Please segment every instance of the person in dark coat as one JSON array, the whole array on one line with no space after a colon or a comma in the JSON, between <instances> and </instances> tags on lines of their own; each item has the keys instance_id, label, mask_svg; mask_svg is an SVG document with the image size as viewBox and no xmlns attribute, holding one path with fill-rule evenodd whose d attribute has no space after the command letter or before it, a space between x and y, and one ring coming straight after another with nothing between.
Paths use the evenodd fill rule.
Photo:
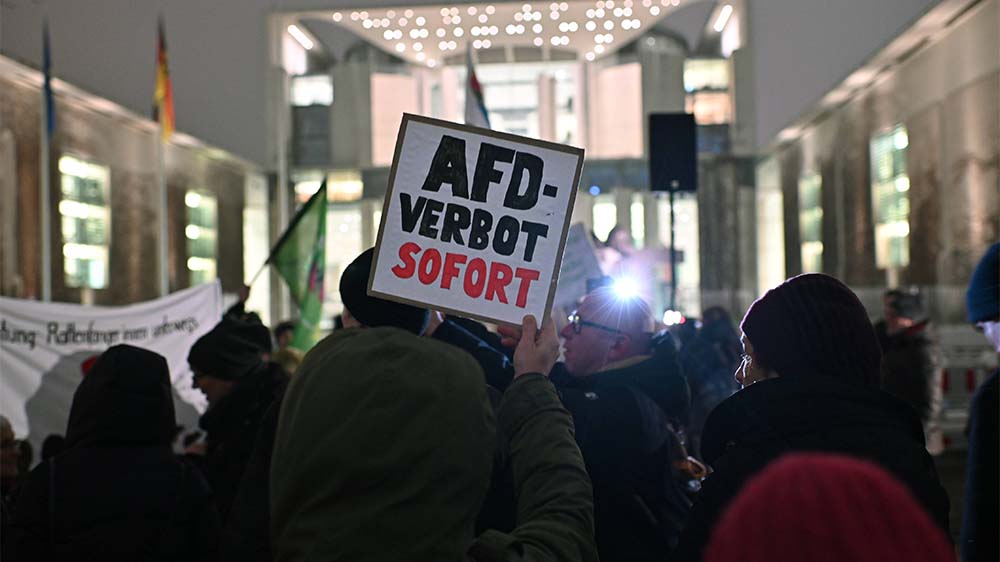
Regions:
<instances>
[{"instance_id":1,"label":"person in dark coat","mask_svg":"<svg viewBox=\"0 0 1000 562\"><path fill-rule=\"evenodd\" d=\"M744 357L735 377L744 388L718 406L706 421L702 442L703 459L715 469L704 482L670 561L702 561L704 548L720 516L749 479L774 460L787 453L808 451L838 453L875 462L903 483L945 535L949 536L949 499L938 478L934 462L925 449L922 425L914 410L902 401L879 389L881 350L866 311L854 293L836 278L821 274L806 274L791 278L752 303L741 324Z\"/></svg>"},{"instance_id":2,"label":"person in dark coat","mask_svg":"<svg viewBox=\"0 0 1000 562\"><path fill-rule=\"evenodd\" d=\"M223 534L220 558L225 561L263 562L272 560L272 548L270 532L270 470L276 433L285 388L282 387L277 398L267 409L262 418L242 479L236 491L232 509ZM425 309L368 296L366 290L374 252L371 248L361 254L342 273L339 290L344 307L344 328L391 326L404 329L415 335L421 334L427 325L429 313Z\"/></svg>"},{"instance_id":3,"label":"person in dark coat","mask_svg":"<svg viewBox=\"0 0 1000 562\"><path fill-rule=\"evenodd\" d=\"M874 325L882 349L881 384L883 389L910 404L917 412L923 424L928 451L933 455L940 455L944 450L943 436L940 424L943 396L941 384L942 376L942 356L939 342L925 313L920 294L899 290L890 290L883 297L883 319Z\"/></svg>"},{"instance_id":4,"label":"person in dark coat","mask_svg":"<svg viewBox=\"0 0 1000 562\"><path fill-rule=\"evenodd\" d=\"M996 370L977 390L971 404L968 429L968 455L966 464L965 501L960 540L960 549L963 562L994 562L1000 559L1000 465L1000 424L998 378L1000 370ZM1000 242L991 246L974 271L967 293L967 314L969 321L981 329L993 348L1000 354Z\"/></svg>"},{"instance_id":5,"label":"person in dark coat","mask_svg":"<svg viewBox=\"0 0 1000 562\"><path fill-rule=\"evenodd\" d=\"M488 562L568 561L596 562L591 485L573 435L572 420L546 376L558 357L558 338L551 319L538 328L531 317L524 318L525 336L515 352L516 375L495 414L482 374L472 356L454 347L395 327L351 328L336 331L312 348L289 388L280 417L271 470L272 530L275 561L378 562L457 562L461 560ZM474 532L474 521L489 484L496 447L508 450L516 487L518 525L511 532Z\"/></svg>"},{"instance_id":6,"label":"person in dark coat","mask_svg":"<svg viewBox=\"0 0 1000 562\"><path fill-rule=\"evenodd\" d=\"M62 435L56 434L49 434L43 441L41 451L41 460L44 461L61 453L65 446L65 439Z\"/></svg>"},{"instance_id":7,"label":"person in dark coat","mask_svg":"<svg viewBox=\"0 0 1000 562\"><path fill-rule=\"evenodd\" d=\"M696 336L680 349L680 360L691 391L691 418L687 426L688 450L697 457L701 457L701 433L708 416L715 407L739 389L732 376L741 359L741 347L738 334L728 312L720 307L710 307L704 311L702 325Z\"/></svg>"},{"instance_id":8,"label":"person in dark coat","mask_svg":"<svg viewBox=\"0 0 1000 562\"><path fill-rule=\"evenodd\" d=\"M269 352L270 333L266 327L250 318L239 318L229 315L193 345L189 353L188 362L194 374L194 386L203 391L209 402L208 410L200 417L199 425L206 433L206 454L201 465L215 494L221 515L226 520L250 457L265 413L287 384L288 376L279 365L265 361L263 357Z\"/></svg>"},{"instance_id":9,"label":"person in dark coat","mask_svg":"<svg viewBox=\"0 0 1000 562\"><path fill-rule=\"evenodd\" d=\"M65 450L41 463L29 475L10 507L11 515L4 528L3 560L22 561L94 560L113 561L152 560L214 560L219 532L219 517L206 482L197 471L174 457L170 445L176 423L166 360L154 352L120 344L105 351L75 392L68 422Z\"/></svg>"},{"instance_id":10,"label":"person in dark coat","mask_svg":"<svg viewBox=\"0 0 1000 562\"><path fill-rule=\"evenodd\" d=\"M574 421L576 437L594 485L595 529L600 557L604 562L662 560L675 543L690 504L682 484L691 476L674 463L686 466L687 458L676 432L685 425L689 415L690 395L678 363L676 347L667 333L654 338L652 312L640 298L622 298L606 286L587 295L562 331L564 362L556 364L550 376ZM505 375L499 371L486 373L491 385L504 389L511 377L509 368ZM517 330L501 329L505 345L512 346L520 339Z\"/></svg>"}]
</instances>

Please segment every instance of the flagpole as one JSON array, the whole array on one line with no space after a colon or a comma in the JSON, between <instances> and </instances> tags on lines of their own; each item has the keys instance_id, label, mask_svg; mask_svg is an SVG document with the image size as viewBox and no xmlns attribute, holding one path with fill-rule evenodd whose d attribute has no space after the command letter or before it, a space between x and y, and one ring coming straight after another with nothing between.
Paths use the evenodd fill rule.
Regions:
<instances>
[{"instance_id":1,"label":"flagpole","mask_svg":"<svg viewBox=\"0 0 1000 562\"><path fill-rule=\"evenodd\" d=\"M44 90L39 124L40 128L40 153L39 164L40 168L39 211L40 216L41 272L41 301L52 301L52 257L51 222L51 177L50 173L51 141L48 129L48 113Z\"/></svg>"},{"instance_id":2,"label":"flagpole","mask_svg":"<svg viewBox=\"0 0 1000 562\"><path fill-rule=\"evenodd\" d=\"M159 279L159 290L160 296L165 296L169 293L168 238L168 225L167 192L165 175L163 129L162 118L158 124L156 141L157 151L157 171L156 175L158 187L158 224L159 228L158 245Z\"/></svg>"}]
</instances>

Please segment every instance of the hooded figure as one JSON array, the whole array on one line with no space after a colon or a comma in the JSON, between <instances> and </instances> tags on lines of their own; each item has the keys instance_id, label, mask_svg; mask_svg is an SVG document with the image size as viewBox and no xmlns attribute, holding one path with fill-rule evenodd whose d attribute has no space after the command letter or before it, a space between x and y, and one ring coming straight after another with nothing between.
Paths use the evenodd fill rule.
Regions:
<instances>
[{"instance_id":1,"label":"hooded figure","mask_svg":"<svg viewBox=\"0 0 1000 562\"><path fill-rule=\"evenodd\" d=\"M171 448L175 419L167 362L156 353L127 345L117 345L104 352L75 392L69 419L65 446L61 453L41 463L30 474L11 507L12 520L5 525L3 558L11 560L214 560L220 521L208 488L198 473L174 457Z\"/></svg>"},{"instance_id":2,"label":"hooded figure","mask_svg":"<svg viewBox=\"0 0 1000 562\"><path fill-rule=\"evenodd\" d=\"M194 344L189 352L188 361L194 374L194 385L205 393L209 401L209 408L200 418L199 425L207 434L207 453L202 467L212 488L223 519L227 519L243 475L250 460L254 445L266 411L275 400L279 400L289 377L279 365L265 361L262 357L270 351L270 331L257 320L227 316Z\"/></svg>"},{"instance_id":3,"label":"hooded figure","mask_svg":"<svg viewBox=\"0 0 1000 562\"><path fill-rule=\"evenodd\" d=\"M704 482L671 561L702 561L702 552L719 517L748 480L775 459L789 452L827 452L865 459L882 467L905 485L945 536L949 536L949 499L937 476L933 460L925 449L922 423L914 410L903 401L879 390L880 348L865 309L854 293L836 278L821 274L806 274L791 278L752 303L742 322L743 361L735 376L744 388L720 404L707 418L702 437L703 459L715 469Z\"/></svg>"},{"instance_id":4,"label":"hooded figure","mask_svg":"<svg viewBox=\"0 0 1000 562\"><path fill-rule=\"evenodd\" d=\"M268 531L270 524L269 473L273 451L273 447L284 390L283 386L274 400L264 413L253 434L245 437L256 440L246 462L241 481L235 482L227 481L225 485L239 486L233 492L232 509L227 510L226 528L221 543L221 559L225 561L254 562L266 562L272 560L271 538ZM345 316L350 327L367 327L394 326L418 335L423 331L428 319L428 310L369 296L365 292L375 250L369 249L362 253L344 270L340 282L340 297L345 306ZM256 339L239 336L237 340ZM276 353L274 360L280 359Z\"/></svg>"},{"instance_id":5,"label":"hooded figure","mask_svg":"<svg viewBox=\"0 0 1000 562\"><path fill-rule=\"evenodd\" d=\"M572 437L572 425L551 384L541 374L523 374L507 390L495 421L481 369L470 355L451 346L395 328L338 330L311 350L289 388L282 408L271 470L272 520L275 560L458 562L462 560L594 560L592 497L581 457ZM474 535L475 518L488 489L496 439L507 442L517 488L519 527L509 534L489 531L477 539Z\"/></svg>"}]
</instances>

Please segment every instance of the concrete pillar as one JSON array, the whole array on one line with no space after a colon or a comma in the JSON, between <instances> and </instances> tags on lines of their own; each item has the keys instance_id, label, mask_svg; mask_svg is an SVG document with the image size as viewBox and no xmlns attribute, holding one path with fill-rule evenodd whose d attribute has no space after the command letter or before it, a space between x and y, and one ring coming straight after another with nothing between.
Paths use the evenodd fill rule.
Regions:
<instances>
[{"instance_id":1,"label":"concrete pillar","mask_svg":"<svg viewBox=\"0 0 1000 562\"><path fill-rule=\"evenodd\" d=\"M358 169L370 166L372 158L371 105L371 76L372 68L369 62L351 60L335 65L331 71L334 90L334 101L331 107L331 161L334 168Z\"/></svg>"},{"instance_id":2,"label":"concrete pillar","mask_svg":"<svg viewBox=\"0 0 1000 562\"><path fill-rule=\"evenodd\" d=\"M544 140L556 142L556 107L555 90L556 86L555 77L547 75L540 75L538 78L538 105L539 137Z\"/></svg>"},{"instance_id":3,"label":"concrete pillar","mask_svg":"<svg viewBox=\"0 0 1000 562\"><path fill-rule=\"evenodd\" d=\"M752 186L753 164L751 159L727 157L702 158L699 164L699 183L698 200L701 283L701 309L716 305L726 307L736 318L743 313L756 296L756 281L754 228L755 210Z\"/></svg>"}]
</instances>

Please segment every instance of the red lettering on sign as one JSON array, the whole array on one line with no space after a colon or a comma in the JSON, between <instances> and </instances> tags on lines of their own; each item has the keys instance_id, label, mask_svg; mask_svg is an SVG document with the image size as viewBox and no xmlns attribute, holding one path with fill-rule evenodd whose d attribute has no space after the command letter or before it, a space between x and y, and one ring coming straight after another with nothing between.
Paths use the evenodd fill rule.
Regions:
<instances>
[{"instance_id":1,"label":"red lettering on sign","mask_svg":"<svg viewBox=\"0 0 1000 562\"><path fill-rule=\"evenodd\" d=\"M393 267L391 270L396 276L402 279L408 279L413 275L416 269L416 263L413 257L414 254L420 251L420 246L415 243L409 242L402 245L399 250L399 257L402 263Z\"/></svg>"},{"instance_id":2,"label":"red lettering on sign","mask_svg":"<svg viewBox=\"0 0 1000 562\"><path fill-rule=\"evenodd\" d=\"M467 295L472 298L478 298L483 292L486 283L487 273L487 267L485 261L480 258L475 258L469 262L466 271L464 282L464 289ZM472 281L473 274L476 274L476 281Z\"/></svg>"},{"instance_id":3,"label":"red lettering on sign","mask_svg":"<svg viewBox=\"0 0 1000 562\"><path fill-rule=\"evenodd\" d=\"M425 251L420 261L418 277L421 283L428 285L434 282L437 278L440 272L442 262L440 253L435 249L432 248Z\"/></svg>"},{"instance_id":4,"label":"red lettering on sign","mask_svg":"<svg viewBox=\"0 0 1000 562\"><path fill-rule=\"evenodd\" d=\"M511 283L513 279L513 271L511 267L505 264L498 262L493 262L490 269L490 276L485 295L486 300L493 300L495 295L501 303L508 304L505 287Z\"/></svg>"},{"instance_id":5,"label":"red lettering on sign","mask_svg":"<svg viewBox=\"0 0 1000 562\"><path fill-rule=\"evenodd\" d=\"M456 264L466 264L467 256L460 254L450 253L449 251L445 256L441 287L445 289L450 289L452 280L460 274L460 270L456 266Z\"/></svg>"},{"instance_id":6,"label":"red lettering on sign","mask_svg":"<svg viewBox=\"0 0 1000 562\"><path fill-rule=\"evenodd\" d=\"M501 262L488 262L480 257L469 260L468 255L446 252L443 257L439 250L433 248L423 249L416 243L409 242L400 246L398 255L401 262L391 268L392 273L401 279L408 279L416 275L421 284L428 285L438 283L442 289L451 290L453 281L461 277L463 291L469 297L474 299L482 297L486 300L509 304L506 289L518 278L517 295L514 305L525 309L532 282L541 278L538 270L520 268L514 269L510 266Z\"/></svg>"},{"instance_id":7,"label":"red lettering on sign","mask_svg":"<svg viewBox=\"0 0 1000 562\"><path fill-rule=\"evenodd\" d=\"M521 280L521 282L519 286L517 299L515 305L523 309L526 305L526 301L531 282L538 280L540 275L539 271L521 268L517 268L514 276Z\"/></svg>"}]
</instances>

